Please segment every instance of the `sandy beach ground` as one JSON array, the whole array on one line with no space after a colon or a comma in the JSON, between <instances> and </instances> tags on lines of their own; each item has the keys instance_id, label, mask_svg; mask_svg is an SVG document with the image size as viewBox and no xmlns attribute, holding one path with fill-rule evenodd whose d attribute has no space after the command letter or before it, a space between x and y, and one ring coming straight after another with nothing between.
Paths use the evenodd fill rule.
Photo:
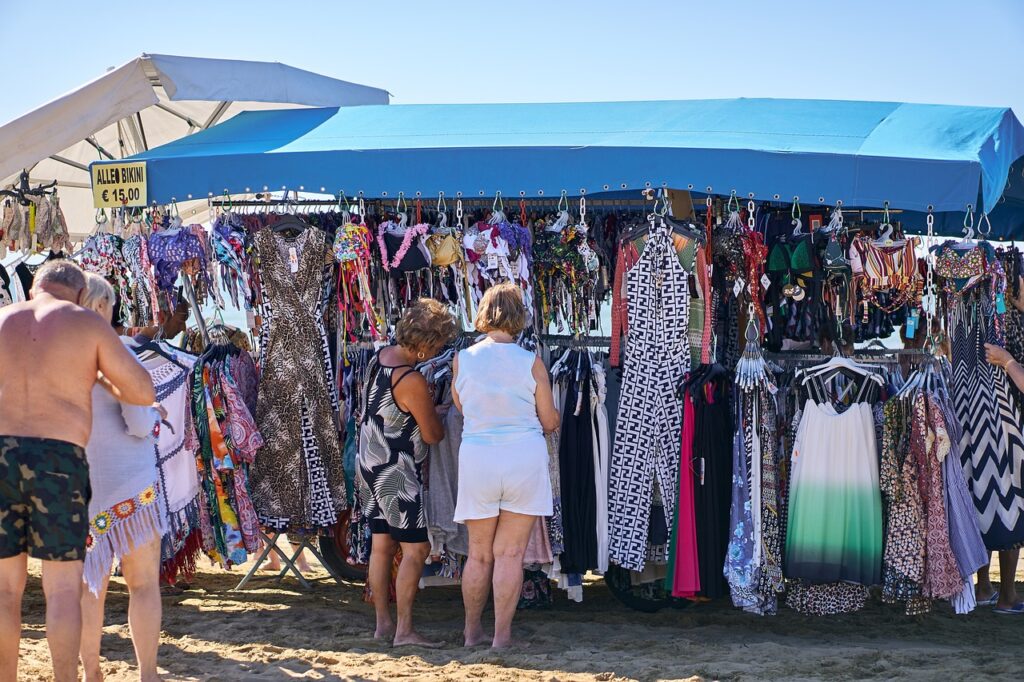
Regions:
<instances>
[{"instance_id":1,"label":"sandy beach ground","mask_svg":"<svg viewBox=\"0 0 1024 682\"><path fill-rule=\"evenodd\" d=\"M313 588L306 592L290 577L278 585L270 574L262 574L240 592L231 591L242 574L206 568L196 576L191 590L165 599L160 665L167 680L241 681L246 680L704 680L942 680L1019 679L1020 658L1010 654L1021 635L1024 617L996 615L989 608L959 618L945 605L923 618L905 617L898 609L873 602L861 613L832 617L802 616L786 609L776 618L746 615L723 602L645 615L625 608L600 581L586 588L583 604L570 603L560 591L552 608L519 613L515 632L523 646L506 652L461 648L462 604L458 587L429 588L421 593L416 609L422 633L446 642L442 649L405 648L395 650L372 639L373 610L361 600L362 584L339 585L322 570L312 572ZM112 579L103 642L104 672L108 680L135 680L134 659L127 624L127 592L121 579ZM20 680L49 680L49 659L44 630L44 605L39 580L39 563L30 562L31 575L25 600Z\"/></svg>"}]
</instances>

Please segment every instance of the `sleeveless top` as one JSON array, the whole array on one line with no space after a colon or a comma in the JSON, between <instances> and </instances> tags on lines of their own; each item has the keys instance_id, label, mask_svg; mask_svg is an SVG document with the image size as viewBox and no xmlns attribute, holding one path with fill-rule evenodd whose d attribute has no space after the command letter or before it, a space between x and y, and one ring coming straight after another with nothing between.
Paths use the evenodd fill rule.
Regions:
<instances>
[{"instance_id":1,"label":"sleeveless top","mask_svg":"<svg viewBox=\"0 0 1024 682\"><path fill-rule=\"evenodd\" d=\"M463 409L464 418L463 443L489 445L510 443L532 435L544 436L537 413L535 395L536 383L531 371L536 355L512 343L499 343L484 341L458 353L458 374L455 384Z\"/></svg>"},{"instance_id":2,"label":"sleeveless top","mask_svg":"<svg viewBox=\"0 0 1024 682\"><path fill-rule=\"evenodd\" d=\"M411 414L402 410L394 400L393 388L416 370L409 365L388 366L381 364L378 352L371 360L366 371L367 378L363 404L362 421L363 427L360 431L359 461L362 466L370 469L392 463L401 452L410 455L418 465L425 459L429 451L421 436L419 427ZM396 370L405 370L393 384L392 378Z\"/></svg>"}]
</instances>

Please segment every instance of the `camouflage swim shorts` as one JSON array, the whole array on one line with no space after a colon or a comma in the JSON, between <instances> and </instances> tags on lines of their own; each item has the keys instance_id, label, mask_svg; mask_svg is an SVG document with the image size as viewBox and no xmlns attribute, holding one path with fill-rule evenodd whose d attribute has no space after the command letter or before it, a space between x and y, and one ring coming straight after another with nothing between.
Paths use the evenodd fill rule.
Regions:
<instances>
[{"instance_id":1,"label":"camouflage swim shorts","mask_svg":"<svg viewBox=\"0 0 1024 682\"><path fill-rule=\"evenodd\" d=\"M27 553L34 558L57 561L84 560L89 526L88 509L91 492L86 454L80 446L58 440L26 437L0 436L0 559Z\"/></svg>"}]
</instances>

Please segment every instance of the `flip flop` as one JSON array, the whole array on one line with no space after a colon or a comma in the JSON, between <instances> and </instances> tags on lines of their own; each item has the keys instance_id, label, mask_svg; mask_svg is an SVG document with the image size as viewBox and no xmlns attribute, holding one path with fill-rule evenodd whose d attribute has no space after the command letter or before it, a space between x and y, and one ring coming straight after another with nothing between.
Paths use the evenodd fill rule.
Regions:
<instances>
[{"instance_id":1,"label":"flip flop","mask_svg":"<svg viewBox=\"0 0 1024 682\"><path fill-rule=\"evenodd\" d=\"M981 600L977 600L977 606L995 606L998 602L998 592L993 592L988 599Z\"/></svg>"},{"instance_id":2,"label":"flip flop","mask_svg":"<svg viewBox=\"0 0 1024 682\"><path fill-rule=\"evenodd\" d=\"M1011 607L1006 608L1002 607L998 607L994 609L994 613L1014 615L1024 615L1024 601Z\"/></svg>"}]
</instances>

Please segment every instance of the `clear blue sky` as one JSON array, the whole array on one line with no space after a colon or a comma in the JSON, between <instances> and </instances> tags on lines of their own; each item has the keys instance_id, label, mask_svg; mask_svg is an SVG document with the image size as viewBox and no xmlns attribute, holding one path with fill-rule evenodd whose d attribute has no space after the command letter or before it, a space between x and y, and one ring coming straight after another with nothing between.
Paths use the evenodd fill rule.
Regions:
<instances>
[{"instance_id":1,"label":"clear blue sky","mask_svg":"<svg viewBox=\"0 0 1024 682\"><path fill-rule=\"evenodd\" d=\"M283 0L145 2L56 0L43 3L4 0L0 24L0 59L6 76L0 103L0 122L5 122L144 52L277 61L355 82L387 88L394 96L393 103L661 99L751 96L863 99L1010 106L1024 119L1024 0L774 0L612 2L608 0L529 0L433 2L363 2Z\"/></svg>"}]
</instances>

